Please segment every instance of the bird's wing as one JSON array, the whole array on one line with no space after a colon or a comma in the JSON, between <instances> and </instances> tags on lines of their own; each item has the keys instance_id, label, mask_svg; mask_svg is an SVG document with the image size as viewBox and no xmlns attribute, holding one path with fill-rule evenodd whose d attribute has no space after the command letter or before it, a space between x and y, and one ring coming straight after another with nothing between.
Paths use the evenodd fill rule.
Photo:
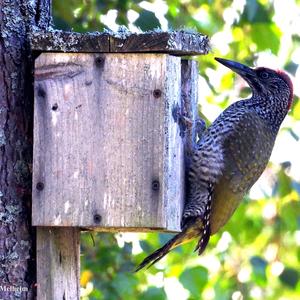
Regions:
<instances>
[{"instance_id":1,"label":"bird's wing","mask_svg":"<svg viewBox=\"0 0 300 300\"><path fill-rule=\"evenodd\" d=\"M243 197L257 180L264 170L269 160L273 147L276 135L264 121L257 115L255 111L249 111L242 114L231 123L231 130L224 134L222 144L224 159L224 164L222 170L222 174L215 186L212 203L211 224L211 230L212 234L218 231L229 219L241 201Z\"/></svg>"}]
</instances>

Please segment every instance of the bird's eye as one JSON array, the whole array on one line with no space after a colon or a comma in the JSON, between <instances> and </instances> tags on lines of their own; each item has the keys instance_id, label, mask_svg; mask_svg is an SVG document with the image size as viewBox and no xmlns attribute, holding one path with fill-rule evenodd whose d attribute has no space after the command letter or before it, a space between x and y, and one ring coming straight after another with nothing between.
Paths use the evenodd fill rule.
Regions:
<instances>
[{"instance_id":1,"label":"bird's eye","mask_svg":"<svg viewBox=\"0 0 300 300\"><path fill-rule=\"evenodd\" d=\"M261 71L260 76L262 79L267 79L269 76L270 75L266 72L262 72Z\"/></svg>"}]
</instances>

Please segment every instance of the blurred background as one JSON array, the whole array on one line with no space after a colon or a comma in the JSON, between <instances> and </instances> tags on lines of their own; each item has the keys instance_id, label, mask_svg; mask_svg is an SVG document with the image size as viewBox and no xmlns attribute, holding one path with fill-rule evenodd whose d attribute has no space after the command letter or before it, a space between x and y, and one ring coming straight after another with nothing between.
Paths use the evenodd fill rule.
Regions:
<instances>
[{"instance_id":1,"label":"blurred background","mask_svg":"<svg viewBox=\"0 0 300 300\"><path fill-rule=\"evenodd\" d=\"M295 99L292 108L282 126L268 168L221 232L213 236L205 253L200 258L193 252L194 244L183 246L169 254L166 258L148 270L133 274L132 270L143 258L171 237L167 234L136 234L130 233L114 234L96 234L93 240L89 234L82 234L82 262L81 275L82 299L124 299L163 300L230 299L234 300L249 299L300 299L300 204L299 200L300 184L300 103L298 99L300 92L300 9L300 0L236 0L232 1L216 0L199 1L193 0L154 0L150 1L106 0L53 0L54 27L58 29L80 31L101 31L105 29L118 30L120 25L125 25L132 31L144 31L159 28L163 30L174 29L192 29L211 36L212 51L208 55L196 57L199 62L199 110L209 125L232 101L249 96L249 90L243 81L226 68L216 63L212 57L218 56L239 61L250 66L266 66L276 69L285 69L294 81Z\"/></svg>"}]
</instances>

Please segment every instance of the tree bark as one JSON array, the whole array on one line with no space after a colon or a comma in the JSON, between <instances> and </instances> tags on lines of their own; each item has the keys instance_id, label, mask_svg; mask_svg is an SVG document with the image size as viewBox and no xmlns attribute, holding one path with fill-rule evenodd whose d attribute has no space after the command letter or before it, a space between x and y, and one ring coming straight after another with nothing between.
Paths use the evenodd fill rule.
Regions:
<instances>
[{"instance_id":1,"label":"tree bark","mask_svg":"<svg viewBox=\"0 0 300 300\"><path fill-rule=\"evenodd\" d=\"M35 294L35 280L36 276L35 265L35 243L34 239L35 233L31 227L31 186L32 178L31 174L32 158L33 90L33 57L29 45L29 33L35 30L47 29L51 21L51 5L50 0L0 0L0 299L33 299Z\"/></svg>"}]
</instances>

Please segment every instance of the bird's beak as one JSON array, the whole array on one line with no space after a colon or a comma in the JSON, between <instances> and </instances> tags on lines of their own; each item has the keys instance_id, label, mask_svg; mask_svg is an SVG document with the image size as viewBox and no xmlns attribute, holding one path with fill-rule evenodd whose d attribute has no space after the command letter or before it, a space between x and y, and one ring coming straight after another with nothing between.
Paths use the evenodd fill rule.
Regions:
<instances>
[{"instance_id":1,"label":"bird's beak","mask_svg":"<svg viewBox=\"0 0 300 300\"><path fill-rule=\"evenodd\" d=\"M256 75L254 70L245 65L242 64L237 62L221 58L215 58L215 60L227 67L241 76L245 79L247 80Z\"/></svg>"}]
</instances>

